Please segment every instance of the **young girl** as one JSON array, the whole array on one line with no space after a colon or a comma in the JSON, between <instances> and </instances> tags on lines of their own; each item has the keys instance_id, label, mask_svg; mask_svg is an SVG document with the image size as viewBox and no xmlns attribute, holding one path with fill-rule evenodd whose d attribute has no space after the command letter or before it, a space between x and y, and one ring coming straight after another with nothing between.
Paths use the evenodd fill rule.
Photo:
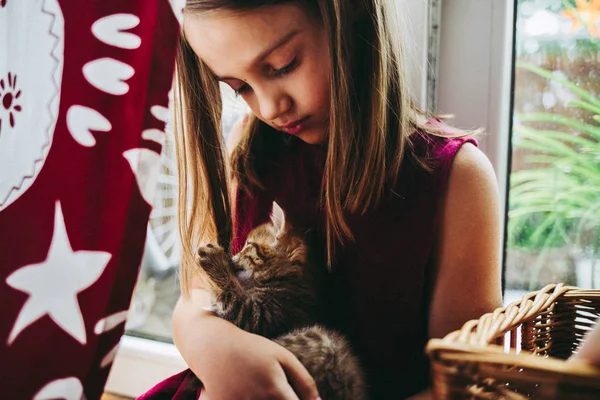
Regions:
<instances>
[{"instance_id":1,"label":"young girl","mask_svg":"<svg viewBox=\"0 0 600 400\"><path fill-rule=\"evenodd\" d=\"M267 220L274 200L282 207L292 225L310 228L319 234L329 262L328 323L349 338L364 367L372 399L404 399L427 388L429 376L424 347L429 338L440 337L501 304L498 196L493 169L472 138L460 137L445 124L420 112L412 103L406 86L400 42L394 26L394 13L380 0L328 0L294 1L260 0L187 0L177 66L176 134L180 175L180 223L183 248L182 275L183 295L173 314L173 339L193 372L203 382L202 398L213 400L250 399L318 399L314 381L291 353L269 340L247 333L207 312L210 288L198 274L192 257L202 240L214 240L235 253L243 244L248 231ZM246 101L253 114L231 135L229 163L221 144L219 80L229 85ZM175 399L196 391L191 373L183 373L154 390L165 394L170 384Z\"/></svg>"}]
</instances>

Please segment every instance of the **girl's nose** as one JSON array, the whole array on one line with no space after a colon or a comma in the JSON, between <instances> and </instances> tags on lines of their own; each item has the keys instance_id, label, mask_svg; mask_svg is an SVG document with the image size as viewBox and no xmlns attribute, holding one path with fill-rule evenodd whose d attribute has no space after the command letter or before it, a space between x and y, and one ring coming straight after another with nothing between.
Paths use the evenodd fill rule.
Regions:
<instances>
[{"instance_id":1,"label":"girl's nose","mask_svg":"<svg viewBox=\"0 0 600 400\"><path fill-rule=\"evenodd\" d=\"M260 112L264 119L271 121L275 121L279 117L287 112L291 108L292 102L290 96L282 90L277 88L264 93L259 99L259 106Z\"/></svg>"}]
</instances>

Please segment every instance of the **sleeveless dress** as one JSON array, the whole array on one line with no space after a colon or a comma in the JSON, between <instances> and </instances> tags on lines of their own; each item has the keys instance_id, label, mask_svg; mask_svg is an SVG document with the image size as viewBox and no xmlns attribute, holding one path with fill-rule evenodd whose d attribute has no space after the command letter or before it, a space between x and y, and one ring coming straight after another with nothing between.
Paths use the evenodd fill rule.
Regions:
<instances>
[{"instance_id":1,"label":"sleeveless dress","mask_svg":"<svg viewBox=\"0 0 600 400\"><path fill-rule=\"evenodd\" d=\"M428 336L428 317L430 290L429 278L440 208L452 162L457 151L466 141L478 145L474 138L444 138L416 132L413 137L413 145L417 154L429 160L431 169L427 172L410 162L404 162L396 187L387 192L377 208L363 215L347 215L347 222L354 236L354 241L336 249L336 262L328 278L326 294L327 324L347 337L363 366L372 399L403 399L424 389L429 385L429 363L424 351ZM242 248L249 230L269 220L273 200L277 202L286 213L286 221L297 227L309 227L324 239L324 216L318 206L326 150L296 139L277 167L272 168L265 180L267 190L248 195L242 191L238 192L236 208L234 253ZM191 382L196 379L191 372L185 371L157 385L142 398L153 399L161 391L167 396L159 398L191 399L198 395L197 387Z\"/></svg>"}]
</instances>

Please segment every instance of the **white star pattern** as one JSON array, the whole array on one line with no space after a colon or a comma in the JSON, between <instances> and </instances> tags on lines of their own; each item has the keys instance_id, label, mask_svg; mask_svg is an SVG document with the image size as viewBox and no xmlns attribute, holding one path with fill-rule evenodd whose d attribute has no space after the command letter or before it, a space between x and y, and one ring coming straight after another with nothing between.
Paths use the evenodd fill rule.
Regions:
<instances>
[{"instance_id":1,"label":"white star pattern","mask_svg":"<svg viewBox=\"0 0 600 400\"><path fill-rule=\"evenodd\" d=\"M21 309L10 334L7 342L10 346L21 332L46 314L61 328L75 339L82 344L86 344L86 334L85 325L77 297L79 293L83 291L95 283L102 274L111 257L110 253L102 251L73 251L68 236L60 203L56 201L56 206L54 228L52 239L46 260L41 263L28 265L21 268L12 273L6 280L7 284L17 290L27 293L29 297Z\"/></svg>"}]
</instances>

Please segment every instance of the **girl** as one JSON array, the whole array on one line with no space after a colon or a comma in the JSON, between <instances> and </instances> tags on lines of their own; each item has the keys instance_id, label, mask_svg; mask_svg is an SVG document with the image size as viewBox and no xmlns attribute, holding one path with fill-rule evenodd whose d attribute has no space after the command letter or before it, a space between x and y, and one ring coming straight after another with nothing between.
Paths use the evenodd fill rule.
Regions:
<instances>
[{"instance_id":1,"label":"girl","mask_svg":"<svg viewBox=\"0 0 600 400\"><path fill-rule=\"evenodd\" d=\"M182 275L183 294L173 314L173 339L210 399L317 399L315 384L302 365L288 351L267 339L245 332L207 313L210 286L196 273L193 256L202 239L215 240L237 253L248 231L267 220L274 200L282 207L292 225L310 228L320 235L330 268L328 294L328 323L349 338L365 369L372 399L398 399L412 396L428 387L428 363L423 351L428 338L440 337L501 304L498 197L493 169L472 138L462 137L438 120L430 118L413 106L407 90L402 63L402 51L389 4L379 0L187 0L177 63L176 135L180 176L180 225L183 248ZM230 136L231 163L226 163L221 138L219 81L227 84L245 100L253 114ZM170 382L178 396L195 386L185 373Z\"/></svg>"}]
</instances>

